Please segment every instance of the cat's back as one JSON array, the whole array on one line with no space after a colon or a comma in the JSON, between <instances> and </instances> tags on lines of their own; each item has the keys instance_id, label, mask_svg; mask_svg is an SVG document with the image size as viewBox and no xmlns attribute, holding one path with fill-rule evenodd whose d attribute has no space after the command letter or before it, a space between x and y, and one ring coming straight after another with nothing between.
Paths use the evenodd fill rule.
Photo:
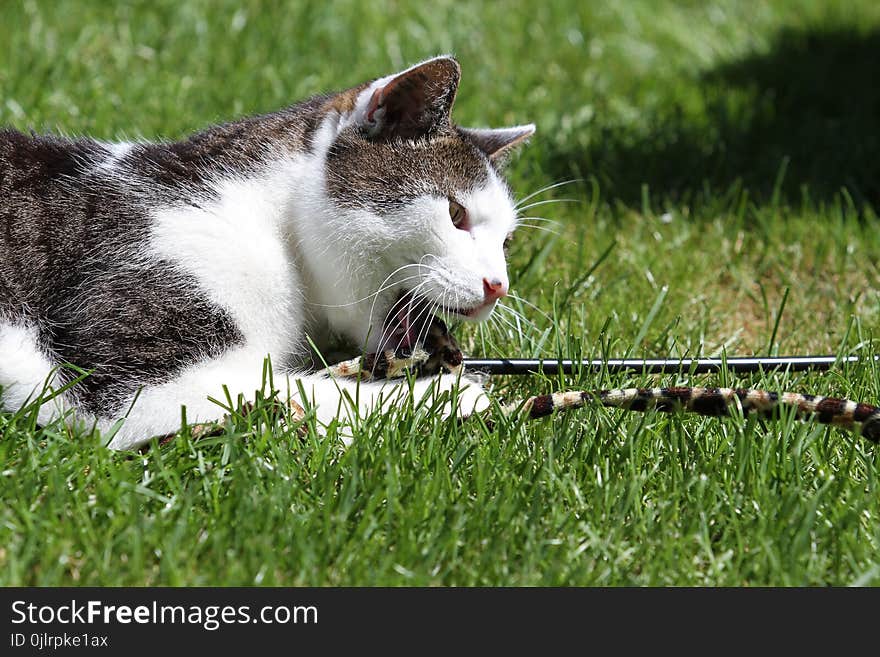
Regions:
<instances>
[{"instance_id":1,"label":"cat's back","mask_svg":"<svg viewBox=\"0 0 880 657\"><path fill-rule=\"evenodd\" d=\"M3 128L0 132L0 315L12 301L27 302L32 295L31 289L43 283L58 255L58 246L79 238L72 218L82 214L86 198L74 191L83 177L83 166L101 156L101 145L93 140L72 140L60 137L24 134L13 129Z\"/></svg>"},{"instance_id":2,"label":"cat's back","mask_svg":"<svg viewBox=\"0 0 880 657\"><path fill-rule=\"evenodd\" d=\"M62 199L71 182L81 175L84 164L100 157L103 149L98 142L88 139L72 140L60 137L25 134L10 128L0 128L0 215L3 221L27 220L38 207L44 207Z\"/></svg>"},{"instance_id":3,"label":"cat's back","mask_svg":"<svg viewBox=\"0 0 880 657\"><path fill-rule=\"evenodd\" d=\"M49 177L74 171L76 167L76 160L98 152L101 148L97 141L89 139L75 140L52 135L40 135L33 132L26 134L10 127L0 127L0 172L2 176L0 184L13 179L6 177L19 171L22 175L32 175L37 174Z\"/></svg>"}]
</instances>

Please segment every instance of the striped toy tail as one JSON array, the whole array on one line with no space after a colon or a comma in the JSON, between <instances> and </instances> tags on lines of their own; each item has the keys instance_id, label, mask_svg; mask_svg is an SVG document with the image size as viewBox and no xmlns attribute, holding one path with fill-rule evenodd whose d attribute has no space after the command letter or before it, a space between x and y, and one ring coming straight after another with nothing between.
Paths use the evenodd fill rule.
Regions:
<instances>
[{"instance_id":1,"label":"striped toy tail","mask_svg":"<svg viewBox=\"0 0 880 657\"><path fill-rule=\"evenodd\" d=\"M732 406L740 406L743 414L754 413L771 419L781 407L793 408L797 418L838 426L852 431L859 430L863 437L874 443L880 442L880 408L867 404L842 399L794 393L779 393L760 390L704 387L668 387L664 388L634 388L591 391L568 391L530 397L523 405L510 405L503 410L507 414L515 414L521 408L529 418L539 418L558 412L582 407L593 400L605 406L635 411L644 411L652 408L662 412L673 412L682 410L704 416L729 416Z\"/></svg>"}]
</instances>

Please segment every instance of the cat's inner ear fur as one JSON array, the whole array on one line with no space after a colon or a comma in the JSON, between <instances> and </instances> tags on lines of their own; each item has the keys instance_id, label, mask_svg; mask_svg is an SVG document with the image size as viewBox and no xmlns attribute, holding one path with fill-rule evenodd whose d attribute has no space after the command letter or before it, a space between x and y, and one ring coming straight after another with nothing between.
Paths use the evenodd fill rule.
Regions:
<instances>
[{"instance_id":1,"label":"cat's inner ear fur","mask_svg":"<svg viewBox=\"0 0 880 657\"><path fill-rule=\"evenodd\" d=\"M430 134L451 125L450 116L460 80L460 67L457 61L450 57L439 57L415 66L395 76L382 79L371 85L363 92L366 102L358 102L355 120L369 137L379 139L402 138L410 139Z\"/></svg>"},{"instance_id":2,"label":"cat's inner ear fur","mask_svg":"<svg viewBox=\"0 0 880 657\"><path fill-rule=\"evenodd\" d=\"M493 129L485 128L468 128L458 127L459 132L465 136L476 145L492 160L502 160L512 148L522 143L535 133L535 124L528 124L513 127Z\"/></svg>"}]
</instances>

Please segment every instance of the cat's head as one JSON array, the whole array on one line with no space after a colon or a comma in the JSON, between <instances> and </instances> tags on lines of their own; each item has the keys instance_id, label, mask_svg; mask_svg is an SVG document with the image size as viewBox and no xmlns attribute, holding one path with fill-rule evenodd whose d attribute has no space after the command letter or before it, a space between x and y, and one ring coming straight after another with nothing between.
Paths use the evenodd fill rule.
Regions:
<instances>
[{"instance_id":1,"label":"cat's head","mask_svg":"<svg viewBox=\"0 0 880 657\"><path fill-rule=\"evenodd\" d=\"M460 77L460 66L452 57L439 57L340 94L331 101L336 107L336 124L324 161L326 194L336 217L344 222L349 260L361 261L354 269L339 274L360 277L353 295L377 293L371 306L369 347L376 348L406 346L416 340L434 311L478 322L487 318L510 287L504 248L517 223L514 202L499 167L510 149L534 134L533 124L493 130L456 127L450 116Z\"/></svg>"}]
</instances>

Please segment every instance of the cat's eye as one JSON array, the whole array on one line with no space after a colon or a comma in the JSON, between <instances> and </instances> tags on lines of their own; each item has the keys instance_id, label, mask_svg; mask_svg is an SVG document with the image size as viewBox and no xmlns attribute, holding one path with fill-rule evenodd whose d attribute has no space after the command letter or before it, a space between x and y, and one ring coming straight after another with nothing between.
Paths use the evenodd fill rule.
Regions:
<instances>
[{"instance_id":1,"label":"cat's eye","mask_svg":"<svg viewBox=\"0 0 880 657\"><path fill-rule=\"evenodd\" d=\"M460 204L455 201L450 199L449 202L449 213L451 221L456 228L463 230L469 230L470 226L469 225L467 210Z\"/></svg>"}]
</instances>

